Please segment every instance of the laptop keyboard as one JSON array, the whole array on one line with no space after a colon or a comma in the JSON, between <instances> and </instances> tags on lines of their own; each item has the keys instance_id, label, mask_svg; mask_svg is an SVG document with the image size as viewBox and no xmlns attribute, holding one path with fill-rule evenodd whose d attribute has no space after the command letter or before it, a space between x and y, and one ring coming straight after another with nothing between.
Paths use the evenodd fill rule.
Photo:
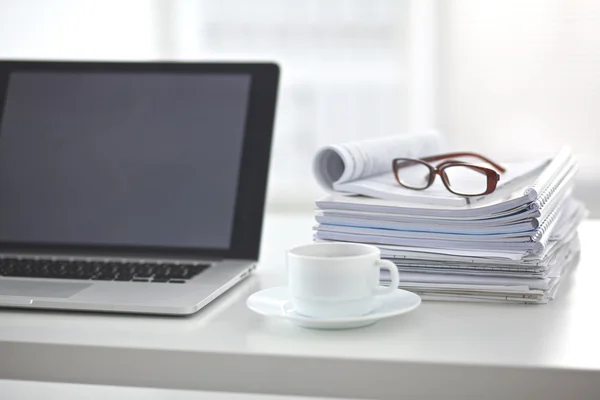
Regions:
<instances>
[{"instance_id":1,"label":"laptop keyboard","mask_svg":"<svg viewBox=\"0 0 600 400\"><path fill-rule=\"evenodd\" d=\"M106 262L75 260L68 261L64 260L48 260L13 258L0 258L0 276L64 279L89 280L147 282L182 284L194 277L209 267L209 264L169 264L126 262Z\"/></svg>"}]
</instances>

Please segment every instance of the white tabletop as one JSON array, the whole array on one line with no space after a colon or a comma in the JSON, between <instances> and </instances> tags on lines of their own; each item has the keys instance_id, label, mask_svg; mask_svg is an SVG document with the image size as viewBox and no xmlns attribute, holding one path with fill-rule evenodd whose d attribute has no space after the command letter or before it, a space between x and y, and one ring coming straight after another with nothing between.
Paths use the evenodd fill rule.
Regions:
<instances>
[{"instance_id":1,"label":"white tabletop","mask_svg":"<svg viewBox=\"0 0 600 400\"><path fill-rule=\"evenodd\" d=\"M138 400L324 400L334 400L329 398L304 397L280 395L251 394L241 393L168 389L144 388L117 386L45 382L10 380L0 380L0 395L2 400L57 400L74 399L97 400L117 399ZM335 400L345 400L339 398Z\"/></svg>"},{"instance_id":2,"label":"white tabletop","mask_svg":"<svg viewBox=\"0 0 600 400\"><path fill-rule=\"evenodd\" d=\"M195 390L364 398L397 398L398 393L422 396L477 395L493 393L498 396L531 398L549 393L561 399L575 393L582 398L600 393L600 321L597 316L598 297L596 283L600 278L600 269L596 266L600 221L586 221L580 229L583 251L578 269L560 291L557 300L547 305L516 305L426 302L414 312L360 329L344 331L320 331L298 328L284 321L266 319L249 311L245 305L246 298L255 291L284 283L285 248L311 241L312 215L272 214L267 215L260 266L254 275L196 315L188 318L83 314L0 310L0 379L18 379Z\"/></svg>"}]
</instances>

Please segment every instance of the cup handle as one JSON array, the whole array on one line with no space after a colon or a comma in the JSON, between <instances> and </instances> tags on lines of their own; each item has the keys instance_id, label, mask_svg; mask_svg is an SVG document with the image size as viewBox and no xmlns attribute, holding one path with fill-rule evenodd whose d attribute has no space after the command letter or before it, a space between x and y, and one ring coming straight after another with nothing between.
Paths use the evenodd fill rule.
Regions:
<instances>
[{"instance_id":1,"label":"cup handle","mask_svg":"<svg viewBox=\"0 0 600 400\"><path fill-rule=\"evenodd\" d=\"M390 274L391 281L389 286L385 287L379 286L376 290L376 295L384 295L389 294L397 290L400 282L398 269L394 263L388 260L377 260L376 265L380 268L388 270Z\"/></svg>"}]
</instances>

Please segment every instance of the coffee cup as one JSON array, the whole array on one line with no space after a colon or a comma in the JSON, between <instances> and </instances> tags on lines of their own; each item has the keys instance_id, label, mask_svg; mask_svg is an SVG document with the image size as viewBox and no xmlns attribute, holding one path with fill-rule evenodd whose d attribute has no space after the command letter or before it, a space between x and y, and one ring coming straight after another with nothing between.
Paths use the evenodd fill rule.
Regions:
<instances>
[{"instance_id":1,"label":"coffee cup","mask_svg":"<svg viewBox=\"0 0 600 400\"><path fill-rule=\"evenodd\" d=\"M305 316L317 318L339 318L361 316L371 313L375 308L377 296L388 295L397 289L399 282L399 273L394 263L380 259L380 250L374 246L364 244L335 242L333 243L314 243L296 247L288 251L287 260L288 284L294 311ZM380 272L381 268L389 270L391 283L388 287L380 286Z\"/></svg>"}]
</instances>

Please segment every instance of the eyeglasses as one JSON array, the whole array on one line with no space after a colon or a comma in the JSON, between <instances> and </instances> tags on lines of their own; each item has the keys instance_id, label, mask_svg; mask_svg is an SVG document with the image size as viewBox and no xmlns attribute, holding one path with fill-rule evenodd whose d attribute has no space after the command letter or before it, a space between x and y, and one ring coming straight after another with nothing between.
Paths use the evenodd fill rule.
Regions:
<instances>
[{"instance_id":1,"label":"eyeglasses","mask_svg":"<svg viewBox=\"0 0 600 400\"><path fill-rule=\"evenodd\" d=\"M408 189L417 190L423 190L428 188L435 182L436 174L440 176L445 187L452 193L462 196L478 196L490 194L495 190L500 177L499 172L504 173L505 169L482 155L466 152L464 153L451 153L427 157L421 159L403 158L397 158L392 161L393 173L398 184ZM483 161L494 167L496 170L453 159L459 157L473 157ZM446 160L437 165L428 164L439 160Z\"/></svg>"}]
</instances>

